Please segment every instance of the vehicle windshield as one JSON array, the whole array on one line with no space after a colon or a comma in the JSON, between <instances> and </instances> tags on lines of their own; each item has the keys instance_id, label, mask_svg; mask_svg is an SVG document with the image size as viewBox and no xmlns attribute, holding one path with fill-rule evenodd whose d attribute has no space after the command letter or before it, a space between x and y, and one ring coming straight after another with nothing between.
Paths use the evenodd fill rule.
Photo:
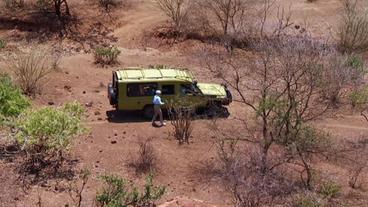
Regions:
<instances>
[{"instance_id":1,"label":"vehicle windshield","mask_svg":"<svg viewBox=\"0 0 368 207\"><path fill-rule=\"evenodd\" d=\"M199 88L198 88L196 84L182 84L181 87L181 93L184 94L194 94L192 95L198 94L202 94L202 93Z\"/></svg>"}]
</instances>

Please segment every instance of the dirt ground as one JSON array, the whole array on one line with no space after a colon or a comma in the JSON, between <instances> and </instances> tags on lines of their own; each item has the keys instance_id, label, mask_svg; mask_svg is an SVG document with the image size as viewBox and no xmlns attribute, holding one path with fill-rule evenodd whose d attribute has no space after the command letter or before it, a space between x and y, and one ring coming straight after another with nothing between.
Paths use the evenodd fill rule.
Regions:
<instances>
[{"instance_id":1,"label":"dirt ground","mask_svg":"<svg viewBox=\"0 0 368 207\"><path fill-rule=\"evenodd\" d=\"M91 105L87 109L86 125L89 129L89 133L76 139L71 149L71 154L73 158L77 159L76 170L87 168L91 171L91 179L84 193L83 206L91 206L97 190L102 186L98 177L107 174L116 174L135 181L143 182L144 178L136 175L133 169L127 165L138 149L137 141L142 139L151 138L158 157L158 169L155 176L155 183L167 186L168 192L158 204L171 201L167 206L207 206L203 203L218 206L231 206L232 202L231 196L218 180L209 176L203 178L200 172L216 158L216 150L214 144L214 137L210 128L211 120L196 120L191 144L179 146L170 134L172 130L171 126L160 128L151 127L150 123L133 114L121 114L113 119L108 119L108 115L115 115L107 99L106 87L111 78L112 71L125 66L145 66L159 64L185 67L190 68L200 81L207 82L220 82L212 77L190 53L183 51L184 44L175 45L163 49L146 47L141 40L145 33L156 26L165 22L165 18L151 0L138 0L136 4L127 10L115 11L113 22L104 16L104 24L111 28L105 35L113 38L115 43L122 52L119 58L121 65L102 69L93 63L93 57L91 53L85 53L84 49L63 56L60 63L60 70L51 74L45 82L42 94L37 96L34 101L34 105L60 105L68 101L77 100L83 104ZM66 181L56 184L52 182L39 186L34 186L24 192L18 185L19 180L14 173L14 168L11 162L4 160L0 160L0 207L26 207L37 206L38 196L42 197L42 206L65 206L71 203L71 199L63 187L54 187L67 185ZM282 6L291 4L295 23L303 25L306 21L308 26L315 35L329 35L336 25L339 9L338 0L324 0L313 3L308 3L304 0L281 0ZM360 115L347 112L318 121L316 125L325 129L339 138L354 137L368 133L368 125ZM237 123L236 118L243 115L241 107L238 103L234 103L229 106L230 117L219 121L224 125L236 127ZM23 33L15 28L2 27L0 22L0 37L11 39L13 33ZM343 179L344 175L350 173L343 169L334 169L326 168L326 174ZM73 10L73 5L83 5L86 1L71 1L72 14L81 10ZM349 196L351 193L346 183L344 187L344 195ZM23 41L11 40L9 44L22 45ZM82 11L83 16L93 16L93 14ZM69 46L74 44L66 40L64 44ZM188 42L189 47L200 43ZM189 201L185 198L201 201ZM174 198L183 198L178 201ZM109 25L118 25L113 27Z\"/></svg>"}]
</instances>

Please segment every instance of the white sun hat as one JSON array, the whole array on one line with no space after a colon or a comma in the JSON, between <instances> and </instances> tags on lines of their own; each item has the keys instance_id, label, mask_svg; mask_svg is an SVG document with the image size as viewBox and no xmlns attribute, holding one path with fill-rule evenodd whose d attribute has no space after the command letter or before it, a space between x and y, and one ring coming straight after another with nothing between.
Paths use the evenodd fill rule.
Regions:
<instances>
[{"instance_id":1,"label":"white sun hat","mask_svg":"<svg viewBox=\"0 0 368 207\"><path fill-rule=\"evenodd\" d=\"M161 91L160 90L156 90L156 95L160 95L161 93Z\"/></svg>"}]
</instances>

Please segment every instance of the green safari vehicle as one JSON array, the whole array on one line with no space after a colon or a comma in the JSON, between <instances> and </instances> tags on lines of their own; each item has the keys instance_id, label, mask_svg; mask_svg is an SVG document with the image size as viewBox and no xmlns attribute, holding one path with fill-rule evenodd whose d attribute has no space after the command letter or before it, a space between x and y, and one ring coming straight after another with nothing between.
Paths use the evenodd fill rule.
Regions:
<instances>
[{"instance_id":1,"label":"green safari vehicle","mask_svg":"<svg viewBox=\"0 0 368 207\"><path fill-rule=\"evenodd\" d=\"M153 108L152 101L156 90L161 90L162 94L162 100L166 103L172 102L174 100L180 100L184 99L190 102L197 109L202 109L207 108L213 105L219 106L228 105L232 102L232 95L225 85L210 83L197 83L194 78L193 74L188 69L172 69L168 68L162 69L125 68L124 68L113 72L112 77L112 82L108 84L108 97L111 105L120 111L133 111L142 110L145 117L147 118L151 118L153 114Z\"/></svg>"}]
</instances>

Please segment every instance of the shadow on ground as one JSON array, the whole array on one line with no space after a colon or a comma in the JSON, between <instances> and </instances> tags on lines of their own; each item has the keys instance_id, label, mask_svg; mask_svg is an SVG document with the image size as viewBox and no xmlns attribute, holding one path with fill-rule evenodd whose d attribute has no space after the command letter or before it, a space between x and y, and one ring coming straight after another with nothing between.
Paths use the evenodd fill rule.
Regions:
<instances>
[{"instance_id":1,"label":"shadow on ground","mask_svg":"<svg viewBox=\"0 0 368 207\"><path fill-rule=\"evenodd\" d=\"M130 123L145 122L149 122L152 120L144 118L142 111L123 111L111 110L106 112L108 122L115 123ZM226 107L217 107L214 109L210 109L198 111L192 118L196 120L205 119L227 118L231 115ZM164 119L169 119L167 112L164 112Z\"/></svg>"}]
</instances>

